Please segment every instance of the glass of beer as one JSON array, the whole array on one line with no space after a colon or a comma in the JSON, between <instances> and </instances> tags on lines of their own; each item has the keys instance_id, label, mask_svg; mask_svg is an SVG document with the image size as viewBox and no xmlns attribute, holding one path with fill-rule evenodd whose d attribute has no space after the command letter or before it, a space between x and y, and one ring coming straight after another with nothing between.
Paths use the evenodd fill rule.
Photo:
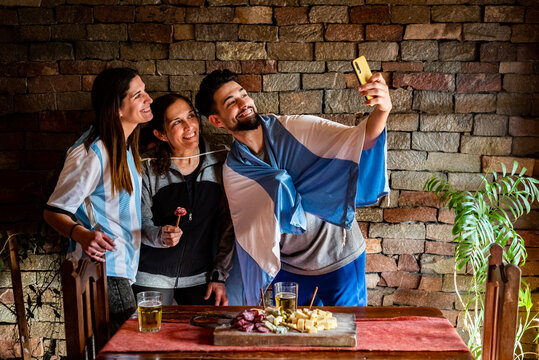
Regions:
<instances>
[{"instance_id":1,"label":"glass of beer","mask_svg":"<svg viewBox=\"0 0 539 360\"><path fill-rule=\"evenodd\" d=\"M273 285L273 289L275 297L276 306L286 313L291 314L295 311L297 306L298 284L294 282L278 282Z\"/></svg>"},{"instance_id":2,"label":"glass of beer","mask_svg":"<svg viewBox=\"0 0 539 360\"><path fill-rule=\"evenodd\" d=\"M162 314L162 305L163 297L161 292L151 291L137 293L138 316L139 322L139 332L155 332L160 331Z\"/></svg>"}]
</instances>

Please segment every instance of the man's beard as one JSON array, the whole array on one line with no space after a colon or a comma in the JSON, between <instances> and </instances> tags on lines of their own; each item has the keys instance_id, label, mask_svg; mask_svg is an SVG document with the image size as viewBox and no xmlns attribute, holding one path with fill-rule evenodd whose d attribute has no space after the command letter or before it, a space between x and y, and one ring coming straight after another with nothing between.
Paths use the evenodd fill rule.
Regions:
<instances>
[{"instance_id":1,"label":"man's beard","mask_svg":"<svg viewBox=\"0 0 539 360\"><path fill-rule=\"evenodd\" d=\"M257 129L261 124L261 121L259 116L256 112L250 116L240 121L240 120L236 119L237 121L236 125L234 128L229 130L236 131L248 131Z\"/></svg>"}]
</instances>

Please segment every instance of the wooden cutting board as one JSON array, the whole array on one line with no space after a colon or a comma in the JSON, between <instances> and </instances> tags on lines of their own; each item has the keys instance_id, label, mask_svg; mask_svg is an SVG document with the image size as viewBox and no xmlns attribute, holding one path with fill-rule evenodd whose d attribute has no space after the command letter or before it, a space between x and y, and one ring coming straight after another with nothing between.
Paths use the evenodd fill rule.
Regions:
<instances>
[{"instance_id":1,"label":"wooden cutting board","mask_svg":"<svg viewBox=\"0 0 539 360\"><path fill-rule=\"evenodd\" d=\"M216 328L214 331L214 337L213 344L223 346L306 346L319 347L323 346L334 347L351 347L356 346L356 331L355 314L333 313L333 316L337 318L338 325L336 329L320 331L315 334L301 333L290 329L286 334L265 333L253 332L243 332L236 328Z\"/></svg>"}]
</instances>

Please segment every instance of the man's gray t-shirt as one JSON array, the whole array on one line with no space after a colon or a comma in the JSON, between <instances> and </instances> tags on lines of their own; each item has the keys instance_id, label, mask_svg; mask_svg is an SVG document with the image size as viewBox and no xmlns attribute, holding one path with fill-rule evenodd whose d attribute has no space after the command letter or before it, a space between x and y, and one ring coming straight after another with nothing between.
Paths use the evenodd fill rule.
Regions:
<instances>
[{"instance_id":1,"label":"man's gray t-shirt","mask_svg":"<svg viewBox=\"0 0 539 360\"><path fill-rule=\"evenodd\" d=\"M291 273L303 275L322 275L340 269L353 261L365 251L365 242L358 225L354 220L350 230L325 222L319 218L309 213L305 213L306 219L306 232L298 235L288 234L282 234L280 242L281 254L281 268L286 271Z\"/></svg>"},{"instance_id":2,"label":"man's gray t-shirt","mask_svg":"<svg viewBox=\"0 0 539 360\"><path fill-rule=\"evenodd\" d=\"M328 223L309 213L305 212L306 224L306 232L298 235L290 234L281 234L280 244L281 254L281 267L284 271L301 275L319 275L326 274L344 267L356 259L364 252L366 247L364 239L356 221L353 222L350 230ZM254 155L262 161L268 162L266 151Z\"/></svg>"}]
</instances>

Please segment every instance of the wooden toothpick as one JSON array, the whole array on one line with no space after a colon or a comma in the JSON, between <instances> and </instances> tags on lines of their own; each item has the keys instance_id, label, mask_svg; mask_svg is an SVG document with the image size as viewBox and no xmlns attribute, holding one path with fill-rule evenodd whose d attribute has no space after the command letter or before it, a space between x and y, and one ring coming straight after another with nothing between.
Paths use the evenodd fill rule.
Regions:
<instances>
[{"instance_id":1,"label":"wooden toothpick","mask_svg":"<svg viewBox=\"0 0 539 360\"><path fill-rule=\"evenodd\" d=\"M309 310L310 310L312 306L318 290L318 286L316 286L314 292L309 306Z\"/></svg>"}]
</instances>

